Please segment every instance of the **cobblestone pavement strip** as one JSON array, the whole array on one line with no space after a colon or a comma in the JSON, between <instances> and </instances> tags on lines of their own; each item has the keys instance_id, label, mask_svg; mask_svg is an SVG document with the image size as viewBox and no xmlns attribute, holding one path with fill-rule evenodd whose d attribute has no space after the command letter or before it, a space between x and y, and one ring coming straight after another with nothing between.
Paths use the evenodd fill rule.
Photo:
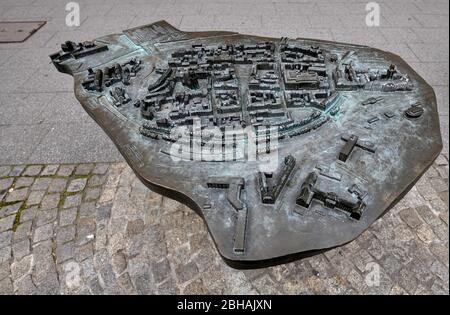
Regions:
<instances>
[{"instance_id":1,"label":"cobblestone pavement strip","mask_svg":"<svg viewBox=\"0 0 450 315\"><path fill-rule=\"evenodd\" d=\"M68 165L32 165L0 166L0 294L173 294L177 293L194 294L210 293L237 294L449 294L448 199L448 155L441 155L411 191L390 211L357 239L346 245L306 259L273 267L253 270L236 270L227 266L219 256L202 220L191 210L183 205L149 190L137 178L125 163L108 163ZM379 278L373 273L379 270Z\"/></svg>"}]
</instances>

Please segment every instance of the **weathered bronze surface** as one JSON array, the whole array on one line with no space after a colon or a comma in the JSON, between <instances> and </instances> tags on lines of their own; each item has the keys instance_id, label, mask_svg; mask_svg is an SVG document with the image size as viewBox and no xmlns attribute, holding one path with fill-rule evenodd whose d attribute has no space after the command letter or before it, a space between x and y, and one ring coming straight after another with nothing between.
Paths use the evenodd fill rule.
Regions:
<instances>
[{"instance_id":1,"label":"weathered bronze surface","mask_svg":"<svg viewBox=\"0 0 450 315\"><path fill-rule=\"evenodd\" d=\"M74 76L76 97L85 109L111 138L139 178L151 189L187 204L203 218L222 257L233 267L248 268L284 262L344 244L354 239L394 205L414 184L432 163L442 149L435 95L431 87L398 56L369 47L308 39L278 39L244 35L228 32L182 32L163 21L82 43L67 42L51 58L57 69Z\"/></svg>"}]
</instances>

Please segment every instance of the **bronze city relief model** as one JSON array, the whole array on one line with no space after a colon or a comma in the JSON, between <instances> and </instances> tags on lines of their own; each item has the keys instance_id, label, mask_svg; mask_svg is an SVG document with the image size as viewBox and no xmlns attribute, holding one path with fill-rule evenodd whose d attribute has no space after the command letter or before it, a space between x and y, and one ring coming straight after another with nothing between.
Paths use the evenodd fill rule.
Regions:
<instances>
[{"instance_id":1,"label":"bronze city relief model","mask_svg":"<svg viewBox=\"0 0 450 315\"><path fill-rule=\"evenodd\" d=\"M203 218L222 257L233 267L248 268L284 262L344 244L354 239L402 198L432 163L442 148L435 94L430 86L398 56L369 47L308 39L270 38L245 35L229 32L183 32L163 21L81 43L67 42L51 58L58 70L74 76L76 96L84 108L111 138L139 178L151 189L187 204Z\"/></svg>"}]
</instances>

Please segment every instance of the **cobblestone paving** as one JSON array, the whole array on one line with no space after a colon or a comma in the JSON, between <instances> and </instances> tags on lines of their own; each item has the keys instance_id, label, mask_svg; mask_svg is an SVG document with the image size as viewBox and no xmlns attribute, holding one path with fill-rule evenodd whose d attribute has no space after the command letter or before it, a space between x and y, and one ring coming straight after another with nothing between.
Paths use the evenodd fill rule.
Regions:
<instances>
[{"instance_id":1,"label":"cobblestone paving","mask_svg":"<svg viewBox=\"0 0 450 315\"><path fill-rule=\"evenodd\" d=\"M376 293L385 294L449 294L448 169L448 155L441 155L413 189L387 214L356 240L345 246L296 262L263 269L241 271L230 268L219 257L201 219L185 206L148 190L124 163L59 165L0 166L0 294L208 294L358 294ZM379 286L373 276L377 269L380 275Z\"/></svg>"}]
</instances>

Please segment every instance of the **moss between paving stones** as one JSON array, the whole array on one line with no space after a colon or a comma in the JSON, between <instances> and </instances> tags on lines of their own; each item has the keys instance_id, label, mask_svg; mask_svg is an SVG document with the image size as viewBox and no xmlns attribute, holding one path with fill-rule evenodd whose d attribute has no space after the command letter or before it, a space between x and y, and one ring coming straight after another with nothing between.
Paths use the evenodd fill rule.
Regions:
<instances>
[{"instance_id":1,"label":"moss between paving stones","mask_svg":"<svg viewBox=\"0 0 450 315\"><path fill-rule=\"evenodd\" d=\"M14 188L17 180L20 177L24 177L47 178L58 178L79 179L86 178L87 183L94 174L90 173L86 175L80 175L72 174L68 176L63 176L55 174L53 175L38 175L40 174L34 176L26 175L8 176L4 176L0 177L0 179L13 178L13 183L9 189ZM23 201L11 201L13 202L0 201L0 207L8 206L15 204L19 202L23 202L21 207L18 210L11 230L15 232L20 223L21 214L23 210L27 208L26 200ZM69 192L65 191L60 194L60 199L57 207L62 208L65 200L67 196L74 195L78 194L80 192ZM24 166L24 171L30 166L43 166L44 169L46 165L36 164L30 164ZM64 165L63 163L59 166ZM10 166L14 167L15 165Z\"/></svg>"},{"instance_id":2,"label":"moss between paving stones","mask_svg":"<svg viewBox=\"0 0 450 315\"><path fill-rule=\"evenodd\" d=\"M16 214L16 216L13 224L12 231L15 232L20 223L20 220L22 212L26 207L27 209L26 201L24 201L22 205L18 210Z\"/></svg>"},{"instance_id":3,"label":"moss between paving stones","mask_svg":"<svg viewBox=\"0 0 450 315\"><path fill-rule=\"evenodd\" d=\"M3 207L4 207L15 204L23 201L12 201L8 202L4 201L0 201L0 208Z\"/></svg>"},{"instance_id":4,"label":"moss between paving stones","mask_svg":"<svg viewBox=\"0 0 450 315\"><path fill-rule=\"evenodd\" d=\"M55 174L53 175L37 175L33 176L27 175L22 175L20 174L16 176L4 176L0 177L2 179L13 178L13 183L9 189L14 188L17 180L20 177L50 178L75 179L86 179L87 183L91 177L95 175L91 172L86 175L82 175L72 174L68 176L63 176ZM23 210L27 208L27 200L22 201L11 201L13 202L0 201L0 207L3 207L11 205L21 202L23 203L16 213L15 219L13 224L12 231L15 232L20 223L21 213L22 215ZM58 204L58 208L62 208L64 204L66 197L69 196L78 194L80 192L69 192L65 191L60 194L60 199ZM24 171L30 166L41 166L45 167L45 165L37 164L29 164L24 167ZM14 165L10 166L14 168ZM64 165L63 163L59 166ZM94 166L95 169L95 163Z\"/></svg>"},{"instance_id":5,"label":"moss between paving stones","mask_svg":"<svg viewBox=\"0 0 450 315\"><path fill-rule=\"evenodd\" d=\"M57 207L60 208L62 208L64 204L66 197L69 196L77 194L79 192L69 192L63 191L65 192L60 193L60 199Z\"/></svg>"}]
</instances>

